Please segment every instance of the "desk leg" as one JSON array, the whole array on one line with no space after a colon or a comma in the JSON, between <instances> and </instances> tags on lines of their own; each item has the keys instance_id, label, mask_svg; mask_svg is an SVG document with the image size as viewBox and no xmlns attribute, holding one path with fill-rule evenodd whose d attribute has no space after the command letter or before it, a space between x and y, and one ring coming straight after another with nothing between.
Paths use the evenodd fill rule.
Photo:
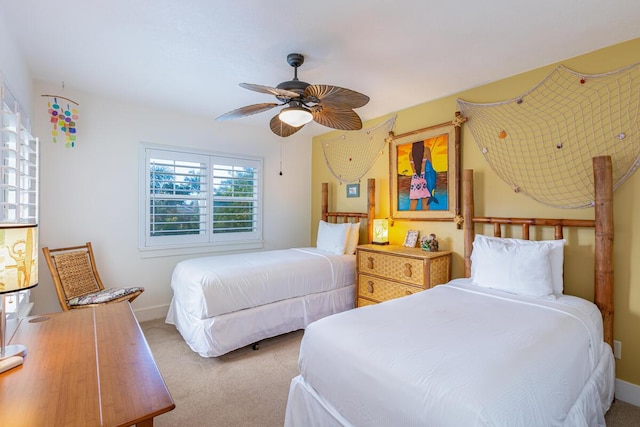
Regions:
<instances>
[{"instance_id":1,"label":"desk leg","mask_svg":"<svg viewBox=\"0 0 640 427\"><path fill-rule=\"evenodd\" d=\"M151 418L137 423L136 426L137 427L153 427L153 418Z\"/></svg>"}]
</instances>

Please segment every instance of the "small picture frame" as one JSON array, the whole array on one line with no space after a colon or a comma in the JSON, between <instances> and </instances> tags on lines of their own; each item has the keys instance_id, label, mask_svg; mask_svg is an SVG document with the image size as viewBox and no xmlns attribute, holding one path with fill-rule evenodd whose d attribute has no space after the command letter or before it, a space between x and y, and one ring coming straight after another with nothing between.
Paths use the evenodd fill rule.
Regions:
<instances>
[{"instance_id":1,"label":"small picture frame","mask_svg":"<svg viewBox=\"0 0 640 427\"><path fill-rule=\"evenodd\" d=\"M354 198L360 197L360 184L358 183L353 183L351 184L347 184L346 187L346 196L349 198Z\"/></svg>"},{"instance_id":2,"label":"small picture frame","mask_svg":"<svg viewBox=\"0 0 640 427\"><path fill-rule=\"evenodd\" d=\"M408 247L416 247L416 244L418 239L419 231L417 230L409 230L407 233L403 246Z\"/></svg>"}]
</instances>

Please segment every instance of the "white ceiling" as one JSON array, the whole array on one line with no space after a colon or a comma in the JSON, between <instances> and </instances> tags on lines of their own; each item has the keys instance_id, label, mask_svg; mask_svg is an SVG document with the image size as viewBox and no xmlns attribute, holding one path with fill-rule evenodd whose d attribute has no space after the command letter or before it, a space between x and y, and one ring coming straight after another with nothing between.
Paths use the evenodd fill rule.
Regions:
<instances>
[{"instance_id":1,"label":"white ceiling","mask_svg":"<svg viewBox=\"0 0 640 427\"><path fill-rule=\"evenodd\" d=\"M372 98L367 106L357 110L363 121L640 36L640 0L457 0L321 0L122 0L92 1L0 0L0 20L9 26L34 78L55 82L81 90L153 104L212 118L245 105L275 101L271 96L238 87L241 82L273 86L292 78L293 70L286 62L287 53L302 53L306 59L298 74L302 81L346 87L364 93ZM237 120L267 128L275 111ZM330 130L315 123L304 128L309 136Z\"/></svg>"}]
</instances>

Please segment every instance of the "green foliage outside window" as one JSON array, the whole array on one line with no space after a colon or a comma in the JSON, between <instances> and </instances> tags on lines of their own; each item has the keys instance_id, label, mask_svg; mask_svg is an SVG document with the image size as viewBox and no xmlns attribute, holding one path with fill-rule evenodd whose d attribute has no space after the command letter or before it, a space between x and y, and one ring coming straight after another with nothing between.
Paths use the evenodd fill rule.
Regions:
<instances>
[{"instance_id":1,"label":"green foliage outside window","mask_svg":"<svg viewBox=\"0 0 640 427\"><path fill-rule=\"evenodd\" d=\"M150 185L151 201L150 206L151 236L160 236L194 234L202 233L206 228L203 222L207 212L206 194L202 194L199 171L194 169L182 174L177 174L174 167L154 164L150 169ZM254 231L256 202L256 182L253 169L243 167L242 170L225 171L224 176L214 177L212 219L213 233L233 233Z\"/></svg>"},{"instance_id":2,"label":"green foliage outside window","mask_svg":"<svg viewBox=\"0 0 640 427\"><path fill-rule=\"evenodd\" d=\"M239 171L237 170L232 172L233 178L214 178L214 184L213 233L248 232L253 231L255 222L254 219L255 212L254 208L255 204L255 180L253 171L250 169L244 169Z\"/></svg>"},{"instance_id":3,"label":"green foliage outside window","mask_svg":"<svg viewBox=\"0 0 640 427\"><path fill-rule=\"evenodd\" d=\"M183 176L183 182L177 182L173 167L152 165L150 173L151 177L150 191L152 195L150 208L151 222L151 236L186 234L198 234L200 230L200 207L198 201L198 196L200 192L200 178L193 170L189 172L192 176Z\"/></svg>"}]
</instances>

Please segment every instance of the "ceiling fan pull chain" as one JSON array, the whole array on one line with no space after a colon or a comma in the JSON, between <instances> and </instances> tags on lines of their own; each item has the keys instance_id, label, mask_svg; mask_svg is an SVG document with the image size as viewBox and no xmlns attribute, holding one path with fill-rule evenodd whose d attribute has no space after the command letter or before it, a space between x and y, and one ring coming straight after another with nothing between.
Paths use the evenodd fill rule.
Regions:
<instances>
[{"instance_id":1,"label":"ceiling fan pull chain","mask_svg":"<svg viewBox=\"0 0 640 427\"><path fill-rule=\"evenodd\" d=\"M281 139L280 142L280 170L279 175L281 176L283 175L282 168L282 153L283 143Z\"/></svg>"}]
</instances>

